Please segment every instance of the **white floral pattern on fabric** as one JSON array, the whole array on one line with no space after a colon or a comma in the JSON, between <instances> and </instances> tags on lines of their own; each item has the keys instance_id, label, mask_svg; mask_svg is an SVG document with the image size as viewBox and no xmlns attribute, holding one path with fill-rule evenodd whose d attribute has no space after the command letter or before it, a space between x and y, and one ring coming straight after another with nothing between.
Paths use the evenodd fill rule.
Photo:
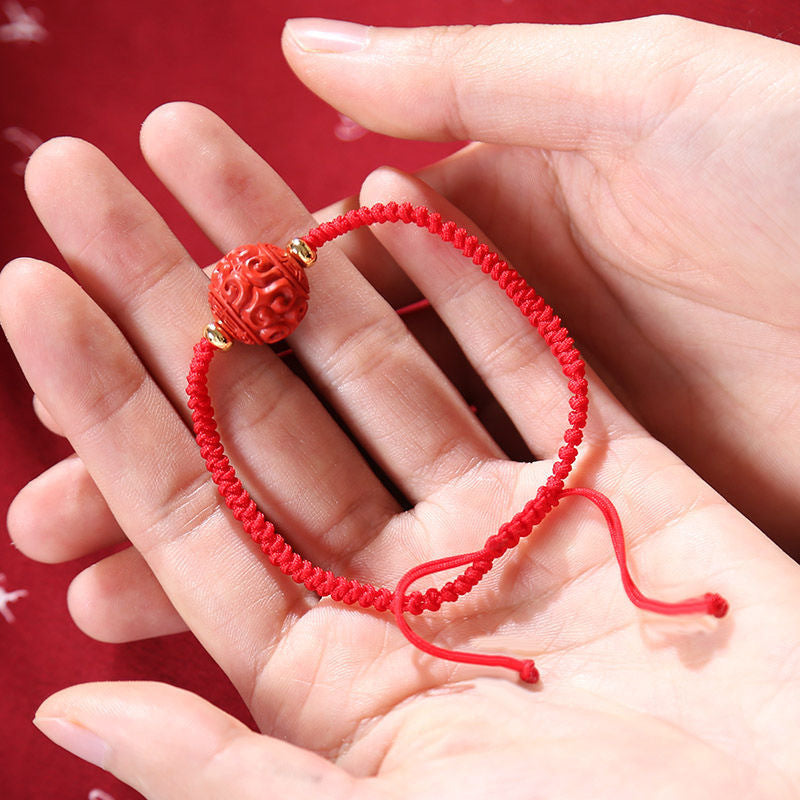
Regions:
<instances>
[{"instance_id":1,"label":"white floral pattern on fabric","mask_svg":"<svg viewBox=\"0 0 800 800\"><path fill-rule=\"evenodd\" d=\"M12 172L20 176L24 175L27 161L30 156L42 142L41 138L32 132L17 126L11 126L6 128L2 132L2 136L4 140L18 147L24 158L14 163L11 168Z\"/></svg>"},{"instance_id":2,"label":"white floral pattern on fabric","mask_svg":"<svg viewBox=\"0 0 800 800\"><path fill-rule=\"evenodd\" d=\"M10 603L15 602L28 595L28 591L23 589L7 592L2 585L6 580L6 576L0 572L0 614L8 623L12 623L16 620L10 608Z\"/></svg>"},{"instance_id":3,"label":"white floral pattern on fabric","mask_svg":"<svg viewBox=\"0 0 800 800\"><path fill-rule=\"evenodd\" d=\"M334 135L342 141L354 141L363 137L369 131L345 115L338 113L339 120L334 127Z\"/></svg>"},{"instance_id":4,"label":"white floral pattern on fabric","mask_svg":"<svg viewBox=\"0 0 800 800\"><path fill-rule=\"evenodd\" d=\"M114 800L113 796L100 789L95 788L90 791L88 796L88 800Z\"/></svg>"},{"instance_id":5,"label":"white floral pattern on fabric","mask_svg":"<svg viewBox=\"0 0 800 800\"><path fill-rule=\"evenodd\" d=\"M3 11L9 22L0 26L0 42L28 42L43 43L48 37L48 33L42 23L43 15L40 9L34 7L24 8L18 0L8 0L3 5Z\"/></svg>"}]
</instances>

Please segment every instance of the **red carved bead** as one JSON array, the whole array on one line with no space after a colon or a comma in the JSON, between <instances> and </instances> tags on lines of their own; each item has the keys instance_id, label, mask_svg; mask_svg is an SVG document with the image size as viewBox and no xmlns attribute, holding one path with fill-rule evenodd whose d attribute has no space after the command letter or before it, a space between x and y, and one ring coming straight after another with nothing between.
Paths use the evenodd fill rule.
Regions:
<instances>
[{"instance_id":1,"label":"red carved bead","mask_svg":"<svg viewBox=\"0 0 800 800\"><path fill-rule=\"evenodd\" d=\"M291 334L306 314L308 306L309 284L303 267L294 256L271 244L257 243L236 248L221 259L214 267L209 287L209 303L218 325L228 337L249 344L275 343Z\"/></svg>"}]
</instances>

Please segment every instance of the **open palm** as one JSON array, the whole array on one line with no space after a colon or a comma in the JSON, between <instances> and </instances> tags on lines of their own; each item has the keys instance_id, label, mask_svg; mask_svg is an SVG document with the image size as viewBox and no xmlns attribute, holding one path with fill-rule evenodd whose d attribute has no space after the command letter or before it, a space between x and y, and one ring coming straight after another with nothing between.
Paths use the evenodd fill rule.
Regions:
<instances>
[{"instance_id":1,"label":"open palm","mask_svg":"<svg viewBox=\"0 0 800 800\"><path fill-rule=\"evenodd\" d=\"M619 507L642 589L666 600L717 590L731 601L731 615L723 621L664 621L631 608L622 591L602 518L582 498L566 499L470 596L412 625L446 646L535 657L544 677L541 690L521 685L495 670L436 661L411 648L388 617L315 600L271 569L225 510L207 476L187 426L182 394L188 355L206 320L203 277L151 208L100 153L82 142L57 139L36 152L26 179L36 209L87 293L53 267L23 259L1 273L0 318L36 393L80 457L59 465L23 491L12 510L11 528L21 549L46 561L90 552L127 537L135 546L99 561L74 581L70 601L74 617L90 634L112 641L166 633L188 626L220 663L248 703L263 734L254 734L195 696L153 684L91 685L65 690L44 703L39 725L58 740L63 718L101 737L93 757L151 798L250 796L482 797L502 791L512 797L639 797L652 785L653 795L791 797L800 783L791 729L800 713L797 654L800 577L797 565L638 424L592 374L590 424L571 481L605 491ZM340 417L335 422L304 383L271 354L239 346L213 365L212 390L228 451L260 506L303 554L342 573L391 586L408 567L430 558L475 549L530 498L549 473L549 464L508 462L457 392L343 254L328 247L311 273L312 309L291 343L312 383ZM396 261L423 290L534 453L551 452L565 426L567 391L543 343L491 282L455 253L415 231L387 227L377 232ZM313 223L285 186L222 122L203 109L179 104L158 110L143 128L144 151L156 171L223 250L247 240L286 241ZM414 179L381 171L364 188L366 203L386 189L472 225L433 190ZM342 422L414 507L405 512L341 427ZM506 252L520 243L490 231ZM631 355L642 345L631 332L623 341ZM449 162L480 164L486 151ZM601 339L609 332L589 316Z\"/></svg>"},{"instance_id":2,"label":"open palm","mask_svg":"<svg viewBox=\"0 0 800 800\"><path fill-rule=\"evenodd\" d=\"M797 395L779 388L800 369L800 236L800 156L795 133L800 123L800 47L680 18L659 17L597 26L500 25L487 28L371 29L367 45L351 52L329 53L318 35L304 51L290 33L284 36L284 53L301 79L337 108L372 129L405 137L480 141L421 174L483 228L564 317L594 366L636 417L794 556L800 553L796 522L800 514ZM398 192L388 175L370 184L370 198Z\"/></svg>"}]
</instances>

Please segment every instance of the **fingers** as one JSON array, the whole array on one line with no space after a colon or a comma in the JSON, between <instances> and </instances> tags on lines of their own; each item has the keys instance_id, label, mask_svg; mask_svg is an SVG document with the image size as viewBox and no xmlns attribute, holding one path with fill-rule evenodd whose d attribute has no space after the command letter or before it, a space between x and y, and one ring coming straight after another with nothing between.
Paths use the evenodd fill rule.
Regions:
<instances>
[{"instance_id":1,"label":"fingers","mask_svg":"<svg viewBox=\"0 0 800 800\"><path fill-rule=\"evenodd\" d=\"M306 609L306 594L265 569L261 555L245 537L237 523L221 510L218 495L203 466L193 438L114 325L63 272L41 263L22 260L9 265L0 274L0 321L30 383L82 459L123 530L144 556L180 615L246 696L259 660L273 647L288 620Z\"/></svg>"},{"instance_id":2,"label":"fingers","mask_svg":"<svg viewBox=\"0 0 800 800\"><path fill-rule=\"evenodd\" d=\"M311 297L309 314L292 338L292 345L308 374L361 442L412 502L441 486L479 460L502 455L456 391L394 313L336 248L328 245L309 274ZM314 223L287 187L274 181L272 170L220 120L204 108L175 103L154 112L142 128L142 147L151 166L221 249L268 236L278 243L306 232ZM205 141L203 160L192 159L188 142Z\"/></svg>"},{"instance_id":3,"label":"fingers","mask_svg":"<svg viewBox=\"0 0 800 800\"><path fill-rule=\"evenodd\" d=\"M33 153L25 173L26 190L34 210L86 292L118 323L160 385L165 388L176 407L184 405L181 393L185 369L181 356L196 338L194 331L205 314L203 289L207 282L160 216L99 150L79 139L62 138L48 141Z\"/></svg>"},{"instance_id":4,"label":"fingers","mask_svg":"<svg viewBox=\"0 0 800 800\"><path fill-rule=\"evenodd\" d=\"M58 563L74 559L123 542L125 536L81 460L74 455L50 468L24 487L12 502L8 512L8 527L10 536L20 551L29 557L45 563Z\"/></svg>"},{"instance_id":5,"label":"fingers","mask_svg":"<svg viewBox=\"0 0 800 800\"><path fill-rule=\"evenodd\" d=\"M337 243L338 248L380 294L395 308L399 309L420 299L419 291L397 265L387 252L366 228L360 228L339 239ZM359 204L358 195L334 203L316 212L313 216L318 223L326 222L357 208Z\"/></svg>"},{"instance_id":6,"label":"fingers","mask_svg":"<svg viewBox=\"0 0 800 800\"><path fill-rule=\"evenodd\" d=\"M306 797L311 786L315 796L339 800L358 796L356 780L324 759L298 747L253 732L237 720L189 692L161 684L143 683L85 684L68 688L47 699L38 710L34 723L52 741L76 755L107 770L151 800L184 800L187 796L198 800L233 797L244 800L268 797Z\"/></svg>"},{"instance_id":7,"label":"fingers","mask_svg":"<svg viewBox=\"0 0 800 800\"><path fill-rule=\"evenodd\" d=\"M193 347L210 315L206 302L207 281L149 203L99 150L79 140L61 139L46 143L33 155L26 174L26 186L38 215L88 293L115 321L175 408L188 420L185 391L185 375ZM219 420L231 456L257 502L280 528L291 532L293 540L307 556L336 567L336 559L363 536L368 538L398 506L340 428L330 419L306 385L265 348L242 348L214 365L212 380L226 392L215 392ZM291 193L266 165L262 193L272 203L283 209ZM319 497L300 510L296 501L299 487L317 485ZM309 458L309 453L336 453L337 461ZM263 230L264 236L284 242L286 232ZM276 459L281 462L281 482L263 478L274 475ZM197 152L197 140L191 140L190 151Z\"/></svg>"},{"instance_id":8,"label":"fingers","mask_svg":"<svg viewBox=\"0 0 800 800\"><path fill-rule=\"evenodd\" d=\"M142 556L134 547L128 547L95 563L78 574L70 585L67 597L69 611L76 625L85 633L98 641L120 643L173 634L187 630L187 626Z\"/></svg>"},{"instance_id":9,"label":"fingers","mask_svg":"<svg viewBox=\"0 0 800 800\"><path fill-rule=\"evenodd\" d=\"M282 41L285 58L301 80L334 107L371 129L390 135L420 139L466 139L562 149L583 148L609 141L627 141L640 135L643 127L679 102L692 85L685 64L709 50L709 40L730 36L728 31L673 17L657 17L598 25L509 25L418 28L378 28L318 19L288 20ZM642 95L649 99L642 115Z\"/></svg>"},{"instance_id":10,"label":"fingers","mask_svg":"<svg viewBox=\"0 0 800 800\"><path fill-rule=\"evenodd\" d=\"M550 455L556 447L567 424L569 393L560 367L542 339L496 285L467 259L452 248L443 246L438 240L402 225L375 225L374 233L430 301L443 321L453 333L480 376L509 415L532 451ZM380 169L369 176L362 188L362 202L367 205L388 197L433 207L486 241L486 237L448 201L420 180L391 169ZM592 410L586 436L599 442L637 431L638 427L597 380L590 380Z\"/></svg>"},{"instance_id":11,"label":"fingers","mask_svg":"<svg viewBox=\"0 0 800 800\"><path fill-rule=\"evenodd\" d=\"M39 399L39 398L34 395L33 400L33 408L36 415L42 425L52 432L57 435L62 435L49 411L44 406Z\"/></svg>"},{"instance_id":12,"label":"fingers","mask_svg":"<svg viewBox=\"0 0 800 800\"><path fill-rule=\"evenodd\" d=\"M13 501L8 512L8 528L12 541L26 556L45 563L60 563L105 550L126 541L126 537L80 458L73 455L56 464L24 487ZM81 572L71 583L68 595L69 610L75 623L88 635L100 641L123 642L186 631L186 624L177 612L145 561L135 548L127 549L105 557Z\"/></svg>"}]
</instances>

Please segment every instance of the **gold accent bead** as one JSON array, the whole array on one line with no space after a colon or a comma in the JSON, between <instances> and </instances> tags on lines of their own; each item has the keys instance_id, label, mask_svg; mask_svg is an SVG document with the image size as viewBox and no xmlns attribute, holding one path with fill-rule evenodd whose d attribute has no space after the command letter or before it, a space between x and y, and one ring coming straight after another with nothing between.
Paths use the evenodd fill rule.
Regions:
<instances>
[{"instance_id":1,"label":"gold accent bead","mask_svg":"<svg viewBox=\"0 0 800 800\"><path fill-rule=\"evenodd\" d=\"M310 267L316 260L316 250L304 240L300 238L294 238L286 245L286 250L300 260L306 268Z\"/></svg>"},{"instance_id":2,"label":"gold accent bead","mask_svg":"<svg viewBox=\"0 0 800 800\"><path fill-rule=\"evenodd\" d=\"M213 346L220 350L225 351L229 350L233 346L233 341L229 340L223 333L220 327L213 323L207 325L204 329L204 336Z\"/></svg>"}]
</instances>

